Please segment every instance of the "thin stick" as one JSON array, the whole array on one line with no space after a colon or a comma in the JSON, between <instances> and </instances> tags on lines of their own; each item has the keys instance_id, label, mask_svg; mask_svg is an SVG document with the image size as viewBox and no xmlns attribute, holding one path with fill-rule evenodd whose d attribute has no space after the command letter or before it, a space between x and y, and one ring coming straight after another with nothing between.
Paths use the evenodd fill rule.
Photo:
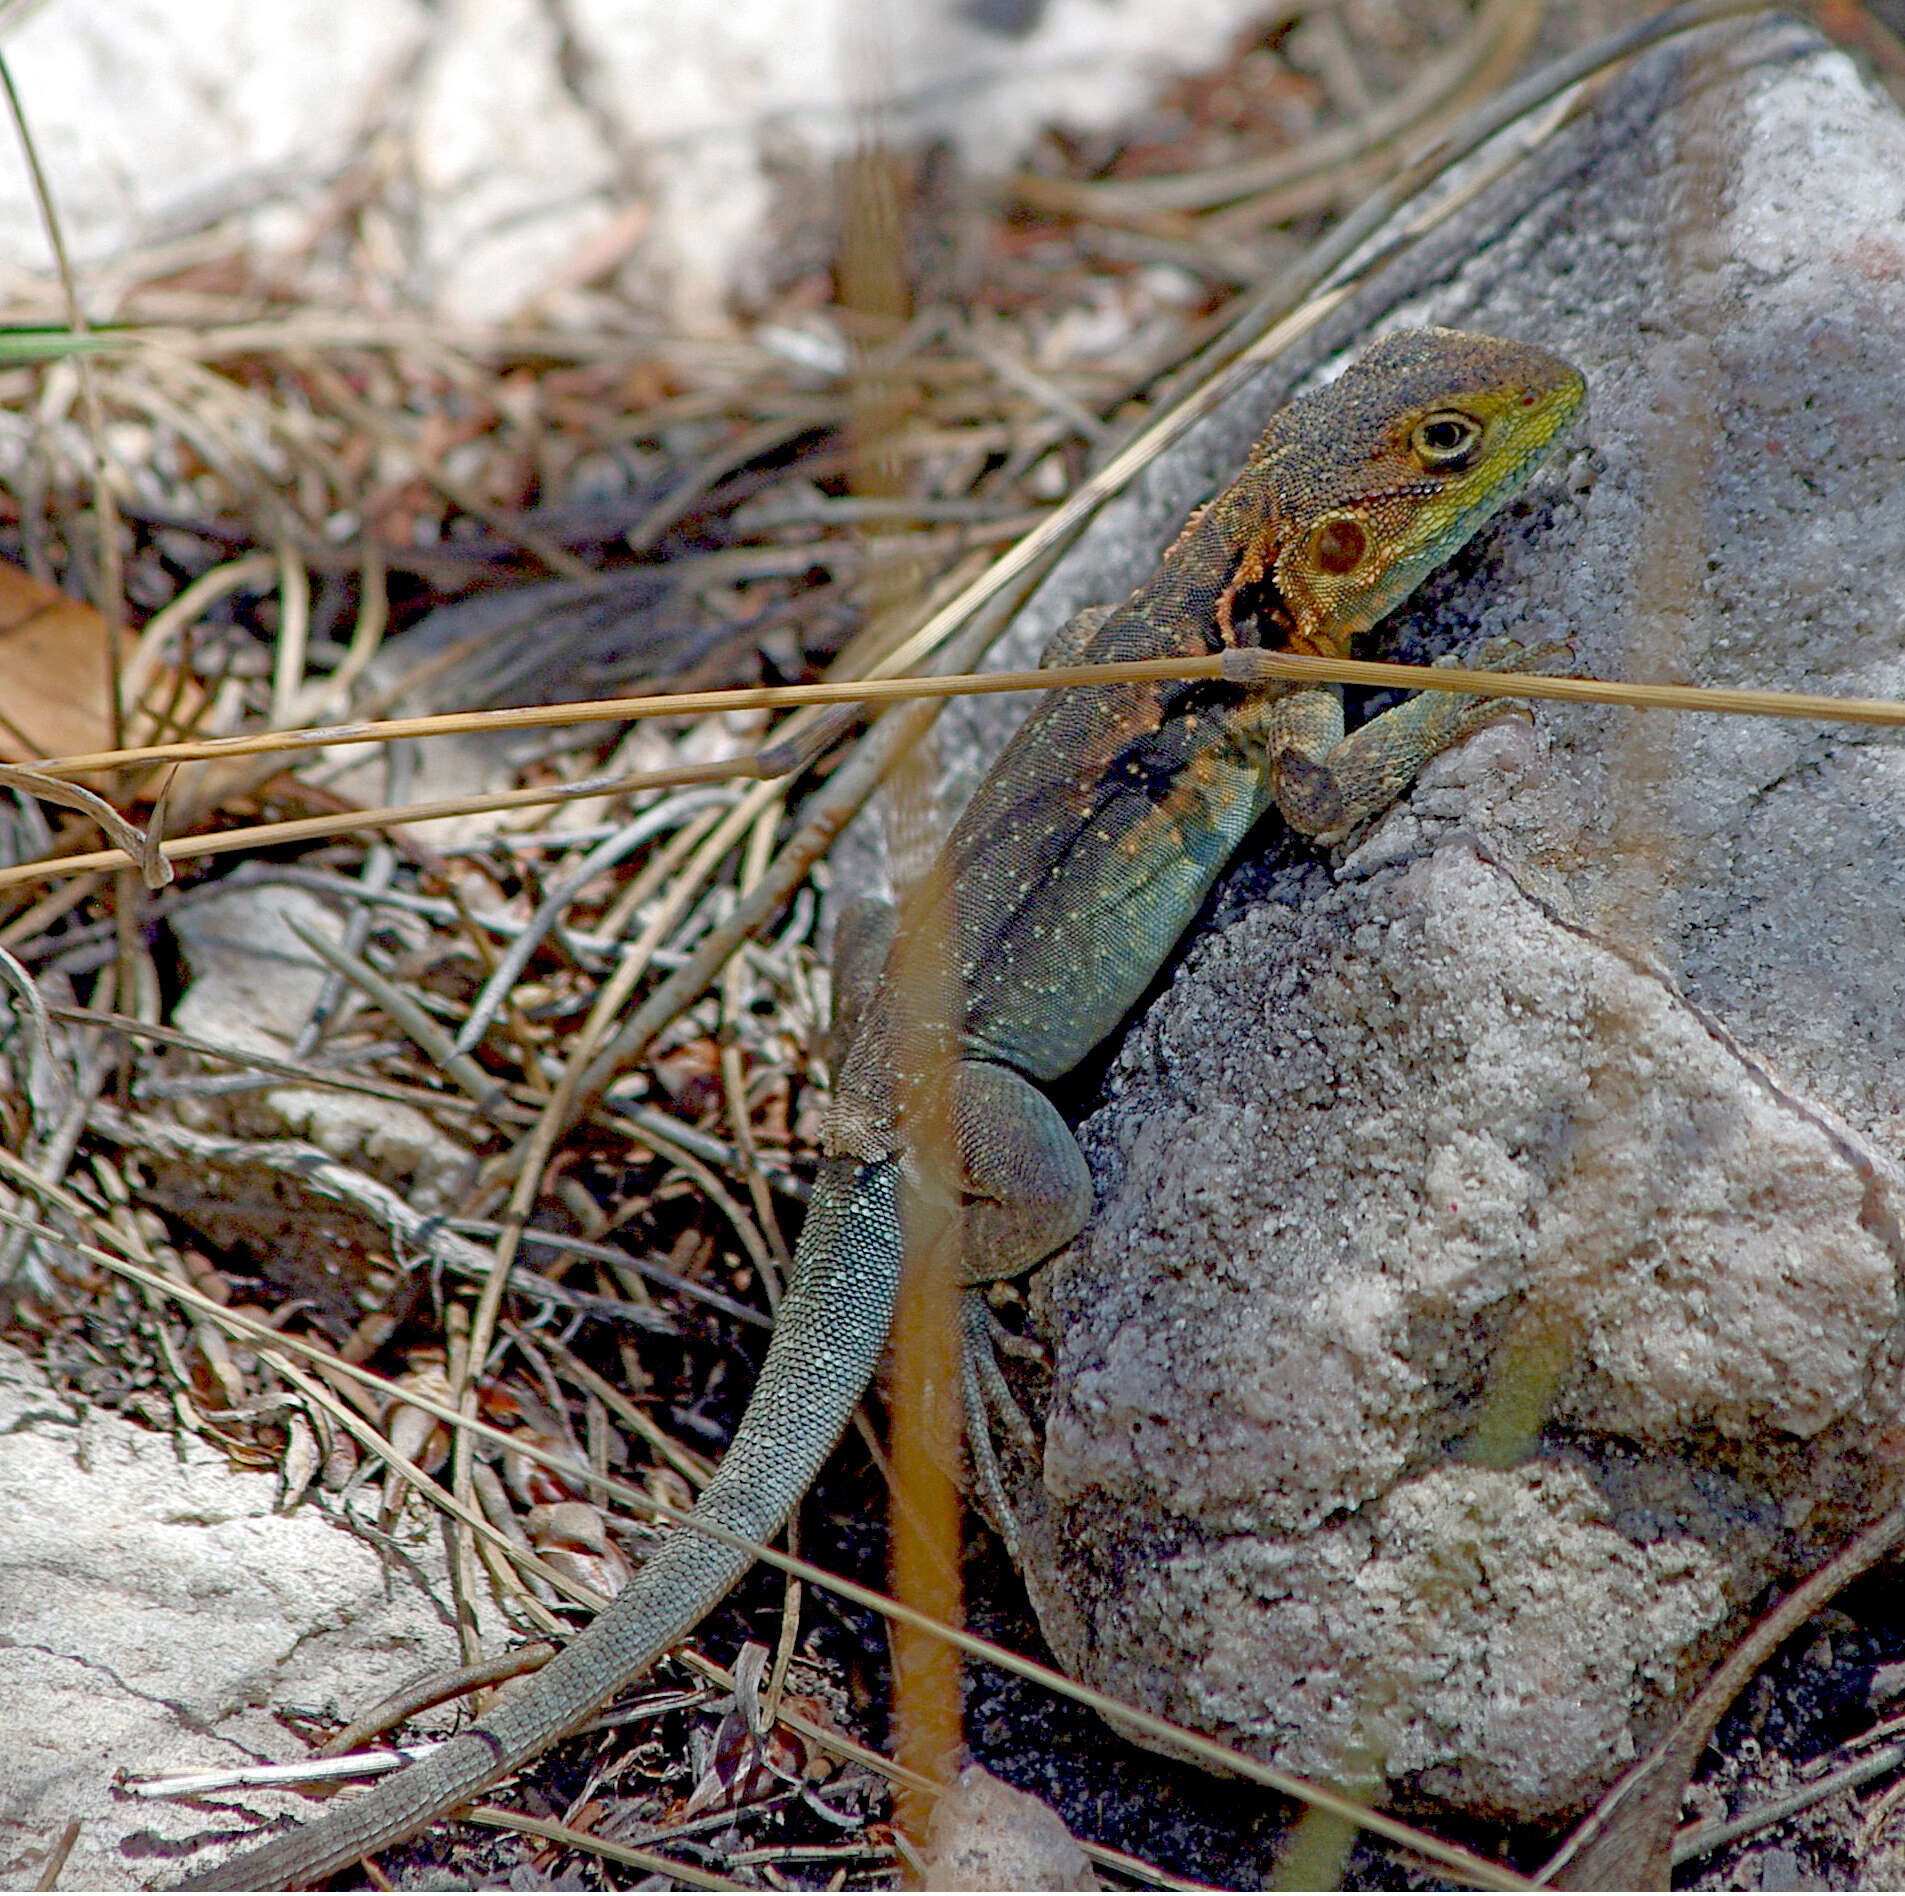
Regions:
<instances>
[{"instance_id":1,"label":"thin stick","mask_svg":"<svg viewBox=\"0 0 1905 1896\"><path fill-rule=\"evenodd\" d=\"M81 1832L82 1820L76 1816L68 1819L59 1838L50 1851L34 1886L37 1891L50 1891L54 1890Z\"/></svg>"},{"instance_id":2,"label":"thin stick","mask_svg":"<svg viewBox=\"0 0 1905 1896\"><path fill-rule=\"evenodd\" d=\"M1894 1743L1784 1794L1760 1804L1729 1820L1685 1827L1673 1837L1672 1857L1675 1867L1779 1823L1846 1790L1854 1789L1905 1764L1905 1744Z\"/></svg>"},{"instance_id":3,"label":"thin stick","mask_svg":"<svg viewBox=\"0 0 1905 1896\"><path fill-rule=\"evenodd\" d=\"M1224 679L1236 683L1346 684L1370 687L1435 690L1732 714L1795 717L1892 726L1905 725L1905 701L1741 688L1646 684L1586 677L1512 673L1331 658L1240 648L1218 654L1010 671L836 680L801 686L768 686L648 695L423 716L135 747L42 760L32 766L43 774L67 777L160 762L186 762L415 738L753 710L898 701L1166 680ZM732 776L778 772L744 771L739 761L707 768Z\"/></svg>"},{"instance_id":4,"label":"thin stick","mask_svg":"<svg viewBox=\"0 0 1905 1896\"><path fill-rule=\"evenodd\" d=\"M1241 685L1343 683L1368 687L1434 690L1498 697L1905 727L1905 701L1738 688L1669 685L1323 658L1240 648L1217 655L1023 671L832 682L808 686L765 687L458 714L101 753L35 765L41 772L68 775L127 762L285 750L495 728L551 727L570 723L737 709L912 700L1175 679L1220 679ZM170 862L452 815L480 813L691 783L777 776L802 760L775 748L681 768L245 827L206 836L167 839L159 853ZM0 868L0 887L135 865L133 856L114 848Z\"/></svg>"}]
</instances>

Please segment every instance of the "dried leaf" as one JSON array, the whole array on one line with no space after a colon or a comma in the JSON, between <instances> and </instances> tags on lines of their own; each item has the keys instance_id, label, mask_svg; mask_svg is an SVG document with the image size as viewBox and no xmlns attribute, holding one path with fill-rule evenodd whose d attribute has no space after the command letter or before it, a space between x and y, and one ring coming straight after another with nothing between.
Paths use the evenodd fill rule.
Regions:
<instances>
[{"instance_id":1,"label":"dried leaf","mask_svg":"<svg viewBox=\"0 0 1905 1896\"><path fill-rule=\"evenodd\" d=\"M106 622L96 609L0 560L0 702L6 713L0 727L0 758L15 762L109 749L113 742Z\"/></svg>"},{"instance_id":2,"label":"dried leaf","mask_svg":"<svg viewBox=\"0 0 1905 1896\"><path fill-rule=\"evenodd\" d=\"M598 1509L580 1501L562 1501L533 1508L523 1524L537 1552L554 1567L605 1596L613 1597L632 1576L633 1568L609 1535Z\"/></svg>"},{"instance_id":3,"label":"dried leaf","mask_svg":"<svg viewBox=\"0 0 1905 1896\"><path fill-rule=\"evenodd\" d=\"M725 1713L717 1730L710 1763L676 1819L684 1822L705 1812L739 1806L771 1794L780 1784L799 1781L805 1754L795 1738L778 1727L764 1746L754 1738L738 1706Z\"/></svg>"},{"instance_id":4,"label":"dried leaf","mask_svg":"<svg viewBox=\"0 0 1905 1896\"><path fill-rule=\"evenodd\" d=\"M302 1412L294 1411L290 1417L287 1442L281 1465L282 1490L277 1512L287 1513L295 1506L321 1469L323 1460L316 1433Z\"/></svg>"}]
</instances>

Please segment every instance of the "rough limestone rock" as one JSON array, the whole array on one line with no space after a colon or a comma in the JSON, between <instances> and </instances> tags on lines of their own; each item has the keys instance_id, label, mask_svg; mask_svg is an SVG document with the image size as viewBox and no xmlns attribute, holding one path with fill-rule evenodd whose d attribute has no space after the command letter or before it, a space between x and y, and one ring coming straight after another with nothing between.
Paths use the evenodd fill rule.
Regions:
<instances>
[{"instance_id":1,"label":"rough limestone rock","mask_svg":"<svg viewBox=\"0 0 1905 1896\"><path fill-rule=\"evenodd\" d=\"M1443 836L1370 874L1256 906L1202 951L1122 1061L1115 1102L1090 1128L1103 1203L1088 1238L1042 1284L1043 1315L1062 1347L1043 1460L1048 1524L1035 1591L1053 1644L1089 1678L1183 1723L1250 1739L1305 1775L1337 1777L1367 1758L1449 1801L1526 1817L1585 1794L1632 1757L1634 1714L1658 1705L1796 1548L1844 1533L1886 1478L1873 1446L1898 1419L1898 1169L1736 1047L1655 971L1555 915L1483 854L1460 808Z\"/></svg>"},{"instance_id":2,"label":"rough limestone rock","mask_svg":"<svg viewBox=\"0 0 1905 1896\"><path fill-rule=\"evenodd\" d=\"M654 0L297 0L60 0L12 29L7 47L77 259L91 266L234 221L264 250L299 259L336 219L339 192L373 194L379 272L395 297L461 323L601 317L585 292L610 278L628 302L608 309L619 328L630 304L676 327L726 329L729 298L752 295L807 250L826 260L828 176L861 143L876 109L885 135L910 150L940 140L979 175L1007 174L1045 125L1108 126L1130 116L1173 75L1214 65L1261 10L1247 0L934 0L867 13L859 0L728 0L721 6L656 4ZM27 175L17 161L0 171L0 275L47 270L45 242ZM112 285L87 279L109 314Z\"/></svg>"},{"instance_id":3,"label":"rough limestone rock","mask_svg":"<svg viewBox=\"0 0 1905 1896\"><path fill-rule=\"evenodd\" d=\"M1905 751L1897 735L1841 726L1546 707L1437 763L1412 799L1334 860L1267 835L1217 894L1174 982L1118 1053L1083 1135L1099 1190L1092 1224L1034 1291L1056 1366L1042 1466L1023 1492L1029 1586L1058 1658L1093 1684L1285 1765L1521 1821L1578 1810L1658 1731L1768 1587L1816 1563L1901 1486L1905 1107ZM1573 450L1431 588L1389 646L1413 656L1493 633L1572 641L1578 668L1608 675L1905 697L1905 123L1804 28L1763 22L1714 30L1640 60L1580 116L1332 315L1307 344L1110 511L1026 616L1017 658L1079 602L1119 596L1293 385L1384 328L1432 321L1544 341L1585 368L1591 412Z\"/></svg>"},{"instance_id":4,"label":"rough limestone rock","mask_svg":"<svg viewBox=\"0 0 1905 1896\"><path fill-rule=\"evenodd\" d=\"M1101 1887L1087 1856L1056 1813L1038 1798L1010 1786L977 1765L968 1765L934 1807L925 1842L926 1887L953 1890L1093 1891Z\"/></svg>"},{"instance_id":5,"label":"rough limestone rock","mask_svg":"<svg viewBox=\"0 0 1905 1896\"><path fill-rule=\"evenodd\" d=\"M67 1889L132 1889L169 1881L196 1842L311 1806L294 1792L245 1790L183 1800L139 1800L115 1788L116 1780L303 1758L307 1747L273 1715L280 1705L353 1716L417 1674L459 1662L436 1534L406 1524L391 1543L389 1563L308 1503L289 1516L273 1513L278 1484L271 1476L237 1472L193 1434L161 1434L101 1411L74 1407L16 1352L0 1345L0 1522L6 1523L0 1592L0 1886L31 1889L70 1817L83 1824L60 1884Z\"/></svg>"}]
</instances>

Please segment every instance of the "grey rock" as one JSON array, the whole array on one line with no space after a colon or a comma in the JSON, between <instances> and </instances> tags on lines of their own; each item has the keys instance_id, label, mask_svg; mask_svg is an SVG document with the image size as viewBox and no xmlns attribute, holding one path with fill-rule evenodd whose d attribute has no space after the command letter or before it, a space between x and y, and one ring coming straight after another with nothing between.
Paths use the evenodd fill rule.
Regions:
<instances>
[{"instance_id":1,"label":"grey rock","mask_svg":"<svg viewBox=\"0 0 1905 1896\"><path fill-rule=\"evenodd\" d=\"M1547 910L1457 820L1438 844L1289 905L1263 902L1203 947L1121 1061L1114 1102L1088 1129L1102 1204L1088 1236L1040 1281L1040 1316L1060 1349L1029 1574L1048 1637L1088 1681L1193 1727L1243 1739L1307 1776L1408 1775L1422 1792L1491 1812L1535 1818L1603 1783L1633 1756L1637 1719L1670 1703L1688 1665L1803 1542L1843 1532L1871 1500L1870 1439L1897 1416L1898 1168L1731 1043L1656 971Z\"/></svg>"},{"instance_id":2,"label":"grey rock","mask_svg":"<svg viewBox=\"0 0 1905 1896\"><path fill-rule=\"evenodd\" d=\"M1092 1225L1034 1292L1056 1370L1040 1480L1024 1493L1028 1583L1055 1652L1090 1682L1289 1767L1522 1821L1577 1810L1660 1729L1766 1587L1810 1566L1898 1491L1905 1138L1905 753L1896 736L1848 727L1546 707L1435 765L1410 801L1330 863L1268 842L1220 891L1175 983L1122 1049L1084 1135L1100 1194ZM1303 354L1221 414L1101 521L1028 615L1027 638L1136 579L1188 502L1226 474L1287 388L1383 328L1431 321L1547 342L1588 372L1591 412L1579 447L1430 588L1389 640L1412 657L1492 633L1572 641L1578 668L1608 675L1905 696L1905 126L1840 57L1790 22L1718 29L1639 60L1590 109L1322 324Z\"/></svg>"},{"instance_id":3,"label":"grey rock","mask_svg":"<svg viewBox=\"0 0 1905 1896\"><path fill-rule=\"evenodd\" d=\"M934 1807L925 1842L926 1887L947 1890L1092 1891L1102 1887L1085 1853L1054 1810L1034 1796L1011 1787L977 1765L968 1765Z\"/></svg>"},{"instance_id":4,"label":"grey rock","mask_svg":"<svg viewBox=\"0 0 1905 1896\"><path fill-rule=\"evenodd\" d=\"M191 979L173 1015L177 1027L219 1046L283 1057L318 1004L329 970L292 927L337 943L344 932L337 907L298 887L255 884L238 886L180 908L171 925ZM402 1190L423 1211L442 1209L465 1188L470 1156L419 1110L401 1103L316 1087L285 1085L231 1095L188 1097L179 1101L180 1118L200 1129L233 1130L252 1137L302 1139ZM212 1190L236 1206L252 1198L278 1203L279 1189L259 1179L239 1187L221 1177ZM183 1168L174 1197L190 1189L193 1168Z\"/></svg>"},{"instance_id":5,"label":"grey rock","mask_svg":"<svg viewBox=\"0 0 1905 1896\"><path fill-rule=\"evenodd\" d=\"M311 1806L292 1792L248 1790L175 1801L137 1799L115 1788L117 1780L299 1758L306 1748L274 1715L283 1705L353 1716L419 1672L460 1662L451 1617L432 1595L443 1586L441 1544L429 1530L404 1528L385 1560L310 1506L279 1516L273 1477L234 1471L222 1456L185 1431L168 1437L104 1412L73 1408L15 1351L0 1345L0 1517L7 1547L0 1574L0 1883L30 1888L69 1817L83 1820L79 1840L62 1878L63 1888L129 1889L164 1880L195 1842Z\"/></svg>"}]
</instances>

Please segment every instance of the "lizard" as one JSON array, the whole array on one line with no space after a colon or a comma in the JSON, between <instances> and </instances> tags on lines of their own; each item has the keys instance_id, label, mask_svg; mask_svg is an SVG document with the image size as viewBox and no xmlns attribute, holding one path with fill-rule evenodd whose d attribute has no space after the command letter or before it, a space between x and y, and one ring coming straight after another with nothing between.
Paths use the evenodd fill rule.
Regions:
<instances>
[{"instance_id":1,"label":"lizard","mask_svg":"<svg viewBox=\"0 0 1905 1896\"><path fill-rule=\"evenodd\" d=\"M1427 759L1517 706L1433 690L1407 698L1348 733L1337 689L1200 680L1131 682L1045 693L979 786L945 842L937 885L950 905L953 1065L947 1097L961 1193L962 1271L968 1286L1024 1273L1075 1237L1091 1212L1092 1183L1077 1142L1044 1091L1106 1038L1146 991L1246 833L1274 805L1294 829L1324 845L1340 841L1402 794ZM857 981L865 999L837 1066L817 1177L764 1365L729 1447L695 1507L581 1635L438 1752L181 1886L190 1889L299 1888L411 1836L564 1736L690 1632L753 1564L744 1549L692 1530L698 1518L759 1544L777 1533L839 1440L877 1369L893 1318L904 1252L902 1188L915 1160L897 1099L925 1044L889 977ZM1090 662L1206 654L1253 646L1340 657L1517 493L1586 396L1581 374L1544 348L1446 330L1396 332L1273 417L1236 480L1195 512L1147 578L1115 609L1079 615L1046 656ZM1002 1388L983 1328L984 1299L967 1291L967 1395ZM1503 670L1530 662L1523 648L1499 640L1482 661ZM987 1429L970 1429L978 1468Z\"/></svg>"}]
</instances>

